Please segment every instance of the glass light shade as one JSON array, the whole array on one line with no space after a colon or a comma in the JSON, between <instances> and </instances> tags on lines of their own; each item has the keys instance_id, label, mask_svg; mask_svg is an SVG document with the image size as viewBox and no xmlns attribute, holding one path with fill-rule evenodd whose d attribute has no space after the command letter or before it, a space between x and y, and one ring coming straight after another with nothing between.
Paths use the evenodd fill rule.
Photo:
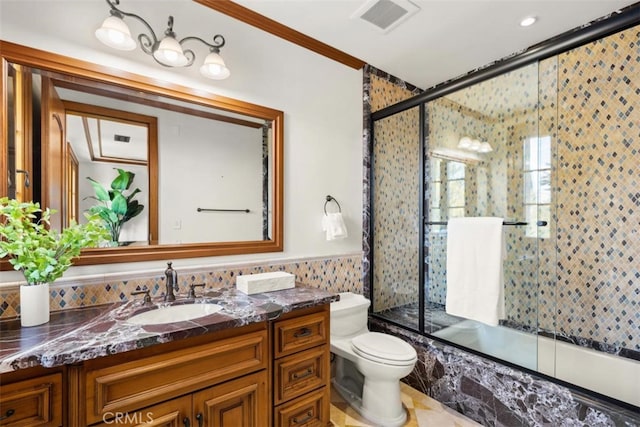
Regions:
<instances>
[{"instance_id":1,"label":"glass light shade","mask_svg":"<svg viewBox=\"0 0 640 427\"><path fill-rule=\"evenodd\" d=\"M479 151L481 146L481 142L478 140L472 140L469 150L475 151Z\"/></svg>"},{"instance_id":2,"label":"glass light shade","mask_svg":"<svg viewBox=\"0 0 640 427\"><path fill-rule=\"evenodd\" d=\"M492 151L494 151L488 142L482 142L478 151L480 153L488 153Z\"/></svg>"},{"instance_id":3,"label":"glass light shade","mask_svg":"<svg viewBox=\"0 0 640 427\"><path fill-rule=\"evenodd\" d=\"M230 76L230 70L226 66L223 59L219 54L215 52L211 52L206 57L203 64L200 68L200 73L207 78L219 80L225 79Z\"/></svg>"},{"instance_id":4,"label":"glass light shade","mask_svg":"<svg viewBox=\"0 0 640 427\"><path fill-rule=\"evenodd\" d=\"M136 42L131 36L130 30L125 22L121 18L112 15L106 18L100 28L95 31L95 35L101 42L110 47L120 50L128 51L136 48Z\"/></svg>"},{"instance_id":5,"label":"glass light shade","mask_svg":"<svg viewBox=\"0 0 640 427\"><path fill-rule=\"evenodd\" d=\"M154 58L164 65L173 66L175 67L184 66L189 62L187 57L184 54L182 48L175 38L168 36L166 36L160 43L157 49L153 53Z\"/></svg>"},{"instance_id":6,"label":"glass light shade","mask_svg":"<svg viewBox=\"0 0 640 427\"><path fill-rule=\"evenodd\" d=\"M468 149L471 147L472 141L469 137L462 137L459 142L458 144L458 148L467 149Z\"/></svg>"}]
</instances>

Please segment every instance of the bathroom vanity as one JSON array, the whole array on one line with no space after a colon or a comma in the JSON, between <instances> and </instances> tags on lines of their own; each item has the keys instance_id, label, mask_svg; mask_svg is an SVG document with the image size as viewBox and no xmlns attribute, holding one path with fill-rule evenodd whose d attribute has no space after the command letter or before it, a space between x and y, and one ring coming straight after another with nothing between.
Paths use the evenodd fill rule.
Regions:
<instances>
[{"instance_id":1,"label":"bathroom vanity","mask_svg":"<svg viewBox=\"0 0 640 427\"><path fill-rule=\"evenodd\" d=\"M49 324L34 328L19 328L19 321L0 321L0 335L3 345L0 355L0 426L86 426L129 425L180 426L266 426L327 425L329 421L329 303L339 298L330 292L298 286L293 289L248 296L231 289L218 289L194 303L217 303L222 307L218 312L191 320L160 324L138 325L128 321L134 315L154 307L140 300L54 313ZM178 299L177 305L195 302Z\"/></svg>"}]
</instances>

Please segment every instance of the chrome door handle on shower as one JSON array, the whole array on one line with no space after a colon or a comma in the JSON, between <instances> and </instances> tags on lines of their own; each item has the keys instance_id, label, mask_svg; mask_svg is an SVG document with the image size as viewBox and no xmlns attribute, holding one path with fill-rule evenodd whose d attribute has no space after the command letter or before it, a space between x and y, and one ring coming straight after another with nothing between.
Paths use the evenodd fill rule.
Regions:
<instances>
[{"instance_id":1,"label":"chrome door handle on shower","mask_svg":"<svg viewBox=\"0 0 640 427\"><path fill-rule=\"evenodd\" d=\"M25 181L24 185L28 188L30 185L30 178L29 171L21 169L16 169L16 174L22 173L25 174Z\"/></svg>"}]
</instances>

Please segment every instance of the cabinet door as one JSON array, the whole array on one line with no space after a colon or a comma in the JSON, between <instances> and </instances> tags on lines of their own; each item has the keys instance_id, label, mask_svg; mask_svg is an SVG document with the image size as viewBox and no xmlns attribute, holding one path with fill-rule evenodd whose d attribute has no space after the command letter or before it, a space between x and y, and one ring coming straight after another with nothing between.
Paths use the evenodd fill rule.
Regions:
<instances>
[{"instance_id":1,"label":"cabinet door","mask_svg":"<svg viewBox=\"0 0 640 427\"><path fill-rule=\"evenodd\" d=\"M104 414L103 422L95 425L102 427L112 426L133 427L187 427L195 425L191 415L191 410L192 400L191 395L181 397L173 399L159 404L135 411L123 412L114 412Z\"/></svg>"},{"instance_id":2,"label":"cabinet door","mask_svg":"<svg viewBox=\"0 0 640 427\"><path fill-rule=\"evenodd\" d=\"M19 426L23 427L42 426L62 426L62 374L53 374L9 384L3 384L0 390L0 426Z\"/></svg>"},{"instance_id":3,"label":"cabinet door","mask_svg":"<svg viewBox=\"0 0 640 427\"><path fill-rule=\"evenodd\" d=\"M195 421L192 425L200 427L264 427L268 425L269 415L267 381L267 371L263 371L245 376L198 392L193 395Z\"/></svg>"}]
</instances>

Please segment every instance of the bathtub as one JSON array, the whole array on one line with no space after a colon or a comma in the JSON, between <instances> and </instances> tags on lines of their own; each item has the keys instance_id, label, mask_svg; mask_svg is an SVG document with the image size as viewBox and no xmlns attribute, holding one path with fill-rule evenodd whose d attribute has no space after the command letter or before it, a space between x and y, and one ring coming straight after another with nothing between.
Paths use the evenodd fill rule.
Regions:
<instances>
[{"instance_id":1,"label":"bathtub","mask_svg":"<svg viewBox=\"0 0 640 427\"><path fill-rule=\"evenodd\" d=\"M465 320L457 324L433 333L433 335L454 343L545 374L636 406L640 406L640 362L545 337L539 336L500 326L493 327L471 320Z\"/></svg>"}]
</instances>

